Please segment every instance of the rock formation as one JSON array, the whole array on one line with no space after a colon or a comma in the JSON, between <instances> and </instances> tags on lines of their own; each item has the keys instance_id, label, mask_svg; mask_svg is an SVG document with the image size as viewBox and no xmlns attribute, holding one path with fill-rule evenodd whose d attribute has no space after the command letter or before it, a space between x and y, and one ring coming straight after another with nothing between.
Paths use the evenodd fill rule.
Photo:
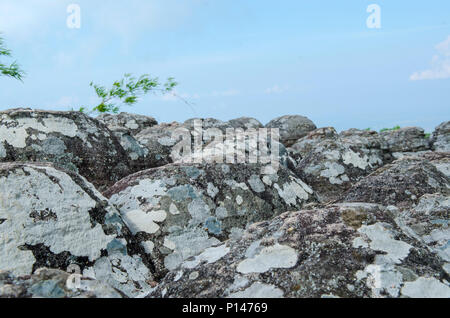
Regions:
<instances>
[{"instance_id":1,"label":"rock formation","mask_svg":"<svg viewBox=\"0 0 450 318\"><path fill-rule=\"evenodd\" d=\"M349 129L338 133L333 127L318 128L311 120L302 116L285 116L273 120L264 126L254 118L243 117L225 122L213 118L188 120L183 123L158 123L151 117L124 113L93 118L78 112L57 112L26 109L11 109L0 113L0 297L14 298L29 297L68 298L102 297L450 297L450 233L449 229L450 197L450 130L448 121L438 126L430 138L419 127L408 127L380 133L368 130ZM244 148L239 148L238 137L221 143L213 136L226 135L231 132L249 132L244 138ZM187 134L187 149L201 148L202 152L179 155L180 129ZM265 128L279 129L279 139L263 140ZM199 120L212 133L197 141Z\"/></svg>"}]
</instances>

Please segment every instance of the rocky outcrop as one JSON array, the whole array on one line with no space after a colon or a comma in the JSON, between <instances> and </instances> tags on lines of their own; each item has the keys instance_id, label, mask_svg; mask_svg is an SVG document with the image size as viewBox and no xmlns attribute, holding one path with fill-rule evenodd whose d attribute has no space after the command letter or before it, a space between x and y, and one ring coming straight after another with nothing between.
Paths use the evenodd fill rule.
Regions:
<instances>
[{"instance_id":1,"label":"rocky outcrop","mask_svg":"<svg viewBox=\"0 0 450 318\"><path fill-rule=\"evenodd\" d=\"M128 156L111 131L94 119L80 112L58 112L23 109L14 109L0 112L0 162L28 161L45 162L51 162L66 169L76 172L85 177L100 190L102 190L128 175L132 172L129 165Z\"/></svg>"},{"instance_id":2,"label":"rocky outcrop","mask_svg":"<svg viewBox=\"0 0 450 318\"><path fill-rule=\"evenodd\" d=\"M422 128L414 127L406 127L395 130L391 130L383 132L380 134L382 141L382 149L388 150L388 151L393 153L400 152L413 152L426 150L430 149L430 142L425 136L424 130Z\"/></svg>"},{"instance_id":3,"label":"rocky outcrop","mask_svg":"<svg viewBox=\"0 0 450 318\"><path fill-rule=\"evenodd\" d=\"M17 276L28 275L43 267L65 270L70 266L76 265L84 275L107 283L129 296L135 296L147 292L149 288L147 282L152 280L150 269L152 267L142 250L136 243L128 228L124 225L118 212L96 189L83 178L72 172L66 172L56 169L49 164L23 163L0 163L0 246L0 270L8 271Z\"/></svg>"},{"instance_id":4,"label":"rocky outcrop","mask_svg":"<svg viewBox=\"0 0 450 318\"><path fill-rule=\"evenodd\" d=\"M117 130L121 131L125 128L130 135L134 136L144 129L157 125L159 123L152 117L145 116L123 112L119 114L103 114L99 115L96 119L106 125L113 132Z\"/></svg>"},{"instance_id":5,"label":"rocky outcrop","mask_svg":"<svg viewBox=\"0 0 450 318\"><path fill-rule=\"evenodd\" d=\"M426 194L440 193L446 195L450 195L450 179L426 159L410 157L406 157L395 161L391 164L384 166L357 183L342 197L341 202L365 202L376 203L386 205L394 205L400 208L407 208L413 206L418 203L419 198ZM443 155L448 159L448 155Z\"/></svg>"},{"instance_id":6,"label":"rocky outcrop","mask_svg":"<svg viewBox=\"0 0 450 318\"><path fill-rule=\"evenodd\" d=\"M351 129L338 133L333 127L318 128L308 119L301 116L285 116L272 120L266 128L279 128L281 137L271 129L266 130L256 119L244 117L225 122L212 118L187 120L183 123L158 123L153 118L125 113L100 116L96 119L78 112L56 112L14 108L0 113L0 297L31 297L66 298L89 297L449 297L450 266L449 233L450 162L448 121L439 125L430 139L421 128L411 127L379 133L368 130Z\"/></svg>"},{"instance_id":7,"label":"rocky outcrop","mask_svg":"<svg viewBox=\"0 0 450 318\"><path fill-rule=\"evenodd\" d=\"M433 134L432 138L433 150L443 152L450 152L450 121L446 121L437 126Z\"/></svg>"},{"instance_id":8,"label":"rocky outcrop","mask_svg":"<svg viewBox=\"0 0 450 318\"><path fill-rule=\"evenodd\" d=\"M296 143L292 145L289 149L293 154L293 155L299 162L303 158L307 156L316 146L318 144L326 139L335 140L337 139L338 135L336 131L333 127L323 127L325 128L320 128L312 131L308 133L305 137L298 139Z\"/></svg>"},{"instance_id":9,"label":"rocky outcrop","mask_svg":"<svg viewBox=\"0 0 450 318\"><path fill-rule=\"evenodd\" d=\"M311 120L306 117L297 115L289 115L285 116L279 117L269 122L265 127L268 128L278 128L280 133L280 141L287 147L291 146L299 139L305 136L310 132L317 128Z\"/></svg>"},{"instance_id":10,"label":"rocky outcrop","mask_svg":"<svg viewBox=\"0 0 450 318\"><path fill-rule=\"evenodd\" d=\"M17 277L8 272L0 271L0 298L122 298L121 293L105 284L95 280L80 276L72 276L68 273L60 270L54 269L41 268L31 275ZM71 281L74 287L70 286Z\"/></svg>"},{"instance_id":11,"label":"rocky outcrop","mask_svg":"<svg viewBox=\"0 0 450 318\"><path fill-rule=\"evenodd\" d=\"M336 205L317 210L307 210L286 213L269 221L254 224L248 228L239 240L230 240L223 244L206 250L194 258L186 261L166 276L150 297L224 297L241 298L264 297L270 298L291 297L450 297L450 288L447 282L449 278L445 261L439 256L428 250L426 245L403 232L394 219L393 213L389 209L373 204L360 203Z\"/></svg>"},{"instance_id":12,"label":"rocky outcrop","mask_svg":"<svg viewBox=\"0 0 450 318\"><path fill-rule=\"evenodd\" d=\"M264 175L262 164L216 164L175 164L141 172L128 177L114 185L107 193L110 198L110 202L118 207L125 222L156 264L158 277L175 268L183 261L203 251L207 248L216 246L229 237L238 237L248 224L269 219L285 211L298 209L306 203L314 199L312 190L289 170L281 166L276 174Z\"/></svg>"},{"instance_id":13,"label":"rocky outcrop","mask_svg":"<svg viewBox=\"0 0 450 318\"><path fill-rule=\"evenodd\" d=\"M232 128L252 129L257 129L265 127L259 122L259 121L254 118L248 117L242 117L234 119L228 121L227 124Z\"/></svg>"},{"instance_id":14,"label":"rocky outcrop","mask_svg":"<svg viewBox=\"0 0 450 318\"><path fill-rule=\"evenodd\" d=\"M373 171L377 168L383 165L383 154L381 150L375 149L369 149L342 142L338 139L326 139L314 145L314 146L298 164L295 169L296 174L312 187L320 202L327 203L339 199L341 195L359 180Z\"/></svg>"}]
</instances>

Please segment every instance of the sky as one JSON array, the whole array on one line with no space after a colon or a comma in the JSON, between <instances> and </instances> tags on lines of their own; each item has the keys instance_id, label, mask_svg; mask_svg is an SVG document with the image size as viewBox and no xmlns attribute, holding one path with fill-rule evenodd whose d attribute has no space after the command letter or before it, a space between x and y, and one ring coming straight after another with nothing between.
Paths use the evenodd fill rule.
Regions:
<instances>
[{"instance_id":1,"label":"sky","mask_svg":"<svg viewBox=\"0 0 450 318\"><path fill-rule=\"evenodd\" d=\"M137 105L121 110L151 116L162 122L182 121L194 117L210 117L226 120L243 116L255 117L264 124L276 117L289 114L308 116L319 127L333 126L338 130L353 128L378 129L397 126L420 126L430 133L440 123L450 119L450 0L340 0L282 0L278 1L254 0L0 0L0 31L14 57L26 72L23 82L0 76L0 110L21 107L55 110L77 109L81 106L94 107L99 101L89 82L109 86L126 73L147 74L161 78L174 77L179 84L175 93L189 101L189 106L173 96L152 95L141 98ZM80 8L80 26L73 28L73 18L72 3ZM378 10L368 12L368 7L375 4L381 15L373 16ZM377 21L375 29L368 21ZM13 62L2 58L1 63Z\"/></svg>"}]
</instances>

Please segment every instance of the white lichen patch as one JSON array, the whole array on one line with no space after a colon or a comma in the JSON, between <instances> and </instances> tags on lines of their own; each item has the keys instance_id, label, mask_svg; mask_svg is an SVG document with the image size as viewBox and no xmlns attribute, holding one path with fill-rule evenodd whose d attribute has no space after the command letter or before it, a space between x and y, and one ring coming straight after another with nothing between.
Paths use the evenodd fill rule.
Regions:
<instances>
[{"instance_id":1,"label":"white lichen patch","mask_svg":"<svg viewBox=\"0 0 450 318\"><path fill-rule=\"evenodd\" d=\"M214 197L219 193L219 189L212 183L208 183L207 187L207 191L208 195L212 198L216 198Z\"/></svg>"},{"instance_id":2,"label":"white lichen patch","mask_svg":"<svg viewBox=\"0 0 450 318\"><path fill-rule=\"evenodd\" d=\"M391 264L378 265L370 264L363 270L356 273L357 280L366 279L366 285L371 289L372 293L372 297L378 298L385 294L387 294L393 297L398 297L400 292L401 287L403 282L403 275L398 271Z\"/></svg>"},{"instance_id":3,"label":"white lichen patch","mask_svg":"<svg viewBox=\"0 0 450 318\"><path fill-rule=\"evenodd\" d=\"M351 150L348 150L342 154L342 157L344 164L348 165L352 165L362 170L365 170L369 165L369 158L366 156L362 157L357 153Z\"/></svg>"},{"instance_id":4,"label":"white lichen patch","mask_svg":"<svg viewBox=\"0 0 450 318\"><path fill-rule=\"evenodd\" d=\"M415 298L450 298L450 287L442 283L438 280L434 278L430 278L420 277L416 281L412 282L406 282L401 290L401 294L408 297Z\"/></svg>"},{"instance_id":5,"label":"white lichen patch","mask_svg":"<svg viewBox=\"0 0 450 318\"><path fill-rule=\"evenodd\" d=\"M133 234L136 234L140 232L144 232L149 234L153 234L157 232L160 228L158 224L164 221L167 217L167 213L163 210L147 212L137 209L132 211L123 212L122 216L125 223Z\"/></svg>"},{"instance_id":6,"label":"white lichen patch","mask_svg":"<svg viewBox=\"0 0 450 318\"><path fill-rule=\"evenodd\" d=\"M297 204L297 200L305 201L309 198L309 194L313 193L312 189L300 180L291 178L291 182L284 184L282 189L277 183L273 187L277 190L280 197L284 200L286 204L295 206Z\"/></svg>"},{"instance_id":7,"label":"white lichen patch","mask_svg":"<svg viewBox=\"0 0 450 318\"><path fill-rule=\"evenodd\" d=\"M200 255L196 256L194 260L185 262L183 263L182 267L190 269L197 267L200 263L206 262L206 264L210 264L215 262L219 260L229 253L230 249L230 248L225 245L227 244L223 244L217 247L212 247L208 248L203 252Z\"/></svg>"},{"instance_id":8,"label":"white lichen patch","mask_svg":"<svg viewBox=\"0 0 450 318\"><path fill-rule=\"evenodd\" d=\"M89 274L89 277L105 282L109 285L123 292L129 297L139 298L144 297L151 291L151 287L147 283L152 277L149 269L145 266L140 257L136 255L132 256L115 253L115 254L100 258L96 262L92 268L86 268L83 274ZM140 287L139 289L135 288L137 283Z\"/></svg>"},{"instance_id":9,"label":"white lichen patch","mask_svg":"<svg viewBox=\"0 0 450 318\"><path fill-rule=\"evenodd\" d=\"M258 175L253 175L249 178L248 182L252 190L257 193L261 193L265 191L265 188L264 183L263 183Z\"/></svg>"},{"instance_id":10,"label":"white lichen patch","mask_svg":"<svg viewBox=\"0 0 450 318\"><path fill-rule=\"evenodd\" d=\"M324 163L325 169L321 170L320 176L324 177L329 179L331 184L336 184L340 185L344 182L348 182L349 180L348 176L344 174L345 170L344 166L341 165L336 162L325 162L325 165Z\"/></svg>"},{"instance_id":11,"label":"white lichen patch","mask_svg":"<svg viewBox=\"0 0 450 318\"><path fill-rule=\"evenodd\" d=\"M180 213L177 207L174 203L171 203L170 207L169 208L169 212L173 215L178 215Z\"/></svg>"},{"instance_id":12,"label":"white lichen patch","mask_svg":"<svg viewBox=\"0 0 450 318\"><path fill-rule=\"evenodd\" d=\"M266 284L260 282L256 282L246 289L242 291L233 293L228 296L228 298L282 298L284 295L283 291L277 287L272 285Z\"/></svg>"},{"instance_id":13,"label":"white lichen patch","mask_svg":"<svg viewBox=\"0 0 450 318\"><path fill-rule=\"evenodd\" d=\"M253 273L263 273L271 269L282 268L292 268L297 262L298 256L296 251L292 248L288 246L276 244L276 245L264 248L258 253L252 257L246 259L239 263L237 267L237 271L244 274Z\"/></svg>"},{"instance_id":14,"label":"white lichen patch","mask_svg":"<svg viewBox=\"0 0 450 318\"><path fill-rule=\"evenodd\" d=\"M75 122L69 119L62 117L57 117L49 115L40 121L35 118L25 118L11 119L6 115L2 115L2 125L0 125L0 141L5 141L12 146L16 148L26 148L26 140L29 136L26 129L32 129L41 132L40 137L41 135L42 140L46 138L45 134L58 133L70 137L80 136L85 138L85 134L80 132Z\"/></svg>"},{"instance_id":15,"label":"white lichen patch","mask_svg":"<svg viewBox=\"0 0 450 318\"><path fill-rule=\"evenodd\" d=\"M88 211L96 206L96 202L77 184L66 174L49 167L34 168L30 167L18 168L5 177L0 178L0 219L6 219L0 226L0 240L2 247L0 251L0 270L9 270L18 275L30 274L35 260L31 252L19 248L27 244L31 246L41 244L49 248L52 253L57 254L64 252L68 252L77 257L85 256L93 261L101 256L101 251L106 249L108 244L113 240L115 236L105 234L100 224L91 227L91 220ZM35 214L39 215L42 211L51 212L52 217L47 219L36 219L31 216Z\"/></svg>"},{"instance_id":16,"label":"white lichen patch","mask_svg":"<svg viewBox=\"0 0 450 318\"><path fill-rule=\"evenodd\" d=\"M161 197L167 194L167 189L164 181L158 180L143 179L139 181L139 184L129 187L118 193L112 196L109 201L113 204L117 206L122 213L134 210L141 209L141 202L138 198L146 199L147 204L150 206L157 206L159 202Z\"/></svg>"},{"instance_id":17,"label":"white lichen patch","mask_svg":"<svg viewBox=\"0 0 450 318\"><path fill-rule=\"evenodd\" d=\"M164 262L165 267L169 270L174 270L190 257L195 256L201 253L206 249L210 247L219 245L220 241L215 238L210 238L206 232L200 229L196 228L188 229L183 231L174 233L167 236L167 239L171 241L175 245L174 252L165 257Z\"/></svg>"},{"instance_id":18,"label":"white lichen patch","mask_svg":"<svg viewBox=\"0 0 450 318\"><path fill-rule=\"evenodd\" d=\"M386 255L377 255L377 258L382 258L384 262L399 264L403 259L407 257L412 246L405 242L394 239L394 234L391 230L387 228L381 223L377 223L368 226L364 225L357 231L365 235L369 240L368 244L370 248L376 251L386 252Z\"/></svg>"}]
</instances>

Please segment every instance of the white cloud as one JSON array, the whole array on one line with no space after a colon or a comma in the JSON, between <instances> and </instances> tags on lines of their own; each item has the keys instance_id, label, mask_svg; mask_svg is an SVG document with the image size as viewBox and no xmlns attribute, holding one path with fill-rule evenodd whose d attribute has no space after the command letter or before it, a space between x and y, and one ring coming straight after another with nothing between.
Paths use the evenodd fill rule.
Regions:
<instances>
[{"instance_id":1,"label":"white cloud","mask_svg":"<svg viewBox=\"0 0 450 318\"><path fill-rule=\"evenodd\" d=\"M437 54L433 56L430 69L414 73L410 76L410 80L414 81L421 80L425 80L446 79L450 78L450 35L448 38L442 42L436 45Z\"/></svg>"},{"instance_id":2,"label":"white cloud","mask_svg":"<svg viewBox=\"0 0 450 318\"><path fill-rule=\"evenodd\" d=\"M271 87L266 89L265 92L267 94L280 94L286 92L288 89L287 85L282 87L278 85L275 85Z\"/></svg>"},{"instance_id":3,"label":"white cloud","mask_svg":"<svg viewBox=\"0 0 450 318\"><path fill-rule=\"evenodd\" d=\"M204 0L175 0L153 1L131 0L125 1L59 0L29 0L25 1L9 0L0 0L0 31L12 38L27 38L32 39L38 34L44 36L51 32L60 32L67 28L66 22L68 15L67 6L72 3L78 4L81 9L81 29L88 28L90 32L108 32L123 39L127 39L152 30L169 29L185 24L192 15L194 9L199 5L204 4Z\"/></svg>"}]
</instances>

